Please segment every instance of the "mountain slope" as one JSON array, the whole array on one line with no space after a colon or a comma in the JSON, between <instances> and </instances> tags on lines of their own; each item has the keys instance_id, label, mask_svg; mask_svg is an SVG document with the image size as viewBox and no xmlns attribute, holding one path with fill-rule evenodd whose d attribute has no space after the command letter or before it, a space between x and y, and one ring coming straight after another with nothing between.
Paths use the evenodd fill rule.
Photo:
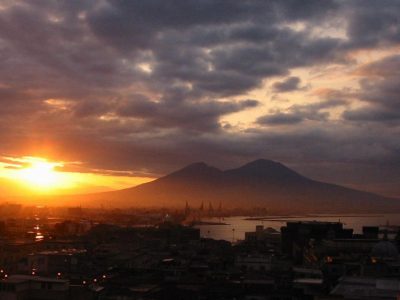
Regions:
<instances>
[{"instance_id":1,"label":"mountain slope","mask_svg":"<svg viewBox=\"0 0 400 300\"><path fill-rule=\"evenodd\" d=\"M252 207L259 206L266 207L273 211L288 212L390 212L400 209L400 200L389 198L336 185L312 180L290 169L278 162L260 159L249 163L239 168L223 171L202 163L195 163L175 172L148 183L139 186L118 191L82 196L81 203L95 203L111 206L151 206L180 207L184 206L186 201L192 206L199 206L202 202L206 203L210 202L216 205L221 201L224 207Z\"/></svg>"}]
</instances>

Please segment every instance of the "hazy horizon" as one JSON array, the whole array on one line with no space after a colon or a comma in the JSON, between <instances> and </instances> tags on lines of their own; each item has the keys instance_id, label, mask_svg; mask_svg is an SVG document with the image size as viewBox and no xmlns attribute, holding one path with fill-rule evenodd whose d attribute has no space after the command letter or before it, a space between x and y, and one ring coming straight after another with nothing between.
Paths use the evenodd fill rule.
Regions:
<instances>
[{"instance_id":1,"label":"hazy horizon","mask_svg":"<svg viewBox=\"0 0 400 300\"><path fill-rule=\"evenodd\" d=\"M23 204L23 199L32 195L37 196L54 197L52 196L88 195L100 193L116 191L133 188L139 186L144 183L149 183L183 170L193 165L202 164L206 165L208 167L215 168L219 171L224 172L245 166L243 165L229 167L231 168L221 169L202 161L198 161L182 167L176 170L172 170L172 171L159 177L149 178L141 183L133 184L117 188L112 189L105 187L89 187L86 189L76 189L72 188L45 190L42 191L37 189L37 187L31 187L23 183L14 182L3 179L3 182L0 181L0 183L4 186L12 187L8 190L3 190L2 198L9 197L13 200L16 200ZM377 191L362 189L355 185L344 185L341 186L363 191L374 193L387 197L400 198L395 195L380 193ZM258 159L245 163L247 164L266 159ZM308 178L314 180L319 180L316 178ZM325 182L329 183L336 184L331 182ZM299 175L305 175L304 173ZM13 190L15 187L16 191Z\"/></svg>"}]
</instances>

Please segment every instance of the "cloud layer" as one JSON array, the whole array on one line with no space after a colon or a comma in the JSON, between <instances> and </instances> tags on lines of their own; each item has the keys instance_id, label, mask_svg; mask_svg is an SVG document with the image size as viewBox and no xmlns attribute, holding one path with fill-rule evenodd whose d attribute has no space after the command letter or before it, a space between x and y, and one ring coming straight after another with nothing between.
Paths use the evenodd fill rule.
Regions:
<instances>
[{"instance_id":1,"label":"cloud layer","mask_svg":"<svg viewBox=\"0 0 400 300\"><path fill-rule=\"evenodd\" d=\"M400 180L400 72L400 60L396 52L400 44L400 0L304 1L287 0L281 1L158 0L136 1L4 1L0 3L0 148L2 155L12 156L41 155L68 161L81 161L83 169L152 174L158 176L192 161L204 160L222 167L229 167L254 158L263 157L280 160L319 178L350 184L358 184L371 189L379 183L372 169L387 175L380 179L394 184ZM345 173L354 169L353 177L342 180L339 165ZM366 53L376 53L368 61ZM337 84L342 77L349 82Z\"/></svg>"}]
</instances>

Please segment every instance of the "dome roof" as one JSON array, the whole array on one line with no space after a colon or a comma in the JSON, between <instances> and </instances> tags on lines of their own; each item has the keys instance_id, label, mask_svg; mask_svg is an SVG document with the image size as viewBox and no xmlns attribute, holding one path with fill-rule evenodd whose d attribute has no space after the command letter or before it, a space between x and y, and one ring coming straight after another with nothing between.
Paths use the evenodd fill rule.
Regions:
<instances>
[{"instance_id":1,"label":"dome roof","mask_svg":"<svg viewBox=\"0 0 400 300\"><path fill-rule=\"evenodd\" d=\"M371 256L373 257L384 258L397 259L399 254L397 249L395 245L387 240L383 240L376 244L373 248L371 252Z\"/></svg>"}]
</instances>

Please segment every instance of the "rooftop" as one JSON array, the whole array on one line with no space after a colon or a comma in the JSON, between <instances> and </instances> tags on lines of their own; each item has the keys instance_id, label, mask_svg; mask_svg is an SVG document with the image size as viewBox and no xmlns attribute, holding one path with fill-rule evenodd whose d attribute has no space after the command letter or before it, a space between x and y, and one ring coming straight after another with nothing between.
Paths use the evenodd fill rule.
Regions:
<instances>
[{"instance_id":1,"label":"rooftop","mask_svg":"<svg viewBox=\"0 0 400 300\"><path fill-rule=\"evenodd\" d=\"M5 278L5 282L17 283L28 282L26 281L44 282L57 283L64 284L69 282L68 280L64 280L60 279L45 277L41 276L21 275L10 275L6 280Z\"/></svg>"}]
</instances>

